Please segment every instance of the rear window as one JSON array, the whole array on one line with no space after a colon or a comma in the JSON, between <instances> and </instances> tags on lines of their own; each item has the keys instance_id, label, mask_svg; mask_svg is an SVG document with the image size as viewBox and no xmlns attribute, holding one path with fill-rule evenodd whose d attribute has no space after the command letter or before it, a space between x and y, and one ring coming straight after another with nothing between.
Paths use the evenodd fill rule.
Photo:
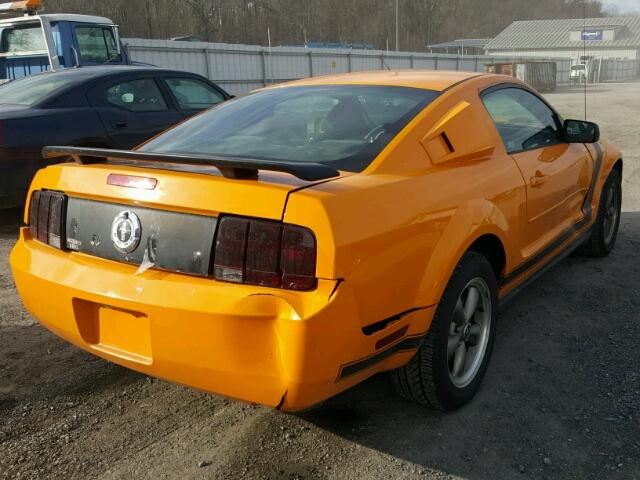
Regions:
<instances>
[{"instance_id":1,"label":"rear window","mask_svg":"<svg viewBox=\"0 0 640 480\"><path fill-rule=\"evenodd\" d=\"M30 26L7 28L2 31L1 42L1 49L2 53L19 53L41 51L46 50L46 45L42 28L38 25Z\"/></svg>"},{"instance_id":2,"label":"rear window","mask_svg":"<svg viewBox=\"0 0 640 480\"><path fill-rule=\"evenodd\" d=\"M57 90L73 83L73 79L65 75L47 74L43 74L14 81L0 86L0 104L7 104L31 106L39 102Z\"/></svg>"},{"instance_id":3,"label":"rear window","mask_svg":"<svg viewBox=\"0 0 640 480\"><path fill-rule=\"evenodd\" d=\"M357 172L362 171L400 131L418 113L438 96L440 92L402 87L351 85L328 85L278 88L261 91L223 104L174 128L143 146L139 151L174 154L209 155L214 156L319 163L327 164L341 170Z\"/></svg>"}]
</instances>

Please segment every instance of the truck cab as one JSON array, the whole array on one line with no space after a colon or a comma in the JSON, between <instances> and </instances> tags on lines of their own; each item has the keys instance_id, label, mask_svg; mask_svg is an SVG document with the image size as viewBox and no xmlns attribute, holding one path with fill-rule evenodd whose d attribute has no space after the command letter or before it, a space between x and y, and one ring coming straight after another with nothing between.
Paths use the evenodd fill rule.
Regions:
<instances>
[{"instance_id":1,"label":"truck cab","mask_svg":"<svg viewBox=\"0 0 640 480\"><path fill-rule=\"evenodd\" d=\"M130 64L130 60L120 41L117 25L107 18L94 16L67 14L37 14L42 3L31 0L24 2L16 2L0 5L0 13L9 14L21 11L23 16L0 19L0 83L50 70L54 70L84 66Z\"/></svg>"}]
</instances>

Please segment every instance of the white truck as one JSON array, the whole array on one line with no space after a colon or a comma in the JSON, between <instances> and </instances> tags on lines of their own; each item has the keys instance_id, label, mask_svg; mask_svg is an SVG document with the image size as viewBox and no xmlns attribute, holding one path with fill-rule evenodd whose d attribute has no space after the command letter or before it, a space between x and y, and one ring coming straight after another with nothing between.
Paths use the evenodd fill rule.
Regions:
<instances>
[{"instance_id":1,"label":"white truck","mask_svg":"<svg viewBox=\"0 0 640 480\"><path fill-rule=\"evenodd\" d=\"M119 38L118 27L110 19L95 16L68 14L38 14L43 7L42 0L27 0L0 4L0 18L0 30L0 83L49 70L94 65L132 64Z\"/></svg>"}]
</instances>

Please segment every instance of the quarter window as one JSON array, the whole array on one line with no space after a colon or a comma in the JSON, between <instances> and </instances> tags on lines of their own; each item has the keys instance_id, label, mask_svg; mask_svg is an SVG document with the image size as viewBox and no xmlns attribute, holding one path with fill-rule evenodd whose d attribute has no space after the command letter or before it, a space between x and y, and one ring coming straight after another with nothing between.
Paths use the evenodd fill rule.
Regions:
<instances>
[{"instance_id":1,"label":"quarter window","mask_svg":"<svg viewBox=\"0 0 640 480\"><path fill-rule=\"evenodd\" d=\"M499 133L503 140L506 149L509 153L540 148L562 142L558 121L555 114L546 104L533 94L521 88L505 88L483 95L483 101L496 126Z\"/></svg>"},{"instance_id":2,"label":"quarter window","mask_svg":"<svg viewBox=\"0 0 640 480\"><path fill-rule=\"evenodd\" d=\"M198 80L183 78L168 78L166 81L171 91L176 98L178 102L180 109L185 110L205 109L222 102L225 100L221 93L216 90L212 87Z\"/></svg>"},{"instance_id":3,"label":"quarter window","mask_svg":"<svg viewBox=\"0 0 640 480\"><path fill-rule=\"evenodd\" d=\"M110 87L106 90L106 100L113 105L135 112L147 112L168 110L165 100L160 90L153 79L141 79L117 84Z\"/></svg>"}]
</instances>

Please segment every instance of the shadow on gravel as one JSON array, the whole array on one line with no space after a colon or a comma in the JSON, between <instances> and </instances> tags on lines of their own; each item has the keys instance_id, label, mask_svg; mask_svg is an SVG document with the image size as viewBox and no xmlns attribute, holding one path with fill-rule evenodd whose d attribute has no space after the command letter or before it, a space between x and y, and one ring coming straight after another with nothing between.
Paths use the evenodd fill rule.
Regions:
<instances>
[{"instance_id":1,"label":"shadow on gravel","mask_svg":"<svg viewBox=\"0 0 640 480\"><path fill-rule=\"evenodd\" d=\"M32 402L60 402L69 397L98 395L104 390L118 390L136 382L144 381L145 376L101 359L83 351L53 335L40 324L21 326L3 326L0 342L0 414L17 403Z\"/></svg>"},{"instance_id":2,"label":"shadow on gravel","mask_svg":"<svg viewBox=\"0 0 640 480\"><path fill-rule=\"evenodd\" d=\"M398 397L383 374L330 400L321 408L301 415L304 420L361 445L413 463L430 472L438 471L471 479L489 480L518 477L525 473L536 478L606 478L615 473L622 478L638 478L640 467L638 462L640 422L637 413L640 403L640 358L637 354L637 339L640 334L640 300L628 292L640 289L640 213L624 213L616 250L604 260L572 257L562 262L516 299L501 315L493 358L482 388L474 400L458 411L450 413L435 412Z\"/></svg>"}]
</instances>

